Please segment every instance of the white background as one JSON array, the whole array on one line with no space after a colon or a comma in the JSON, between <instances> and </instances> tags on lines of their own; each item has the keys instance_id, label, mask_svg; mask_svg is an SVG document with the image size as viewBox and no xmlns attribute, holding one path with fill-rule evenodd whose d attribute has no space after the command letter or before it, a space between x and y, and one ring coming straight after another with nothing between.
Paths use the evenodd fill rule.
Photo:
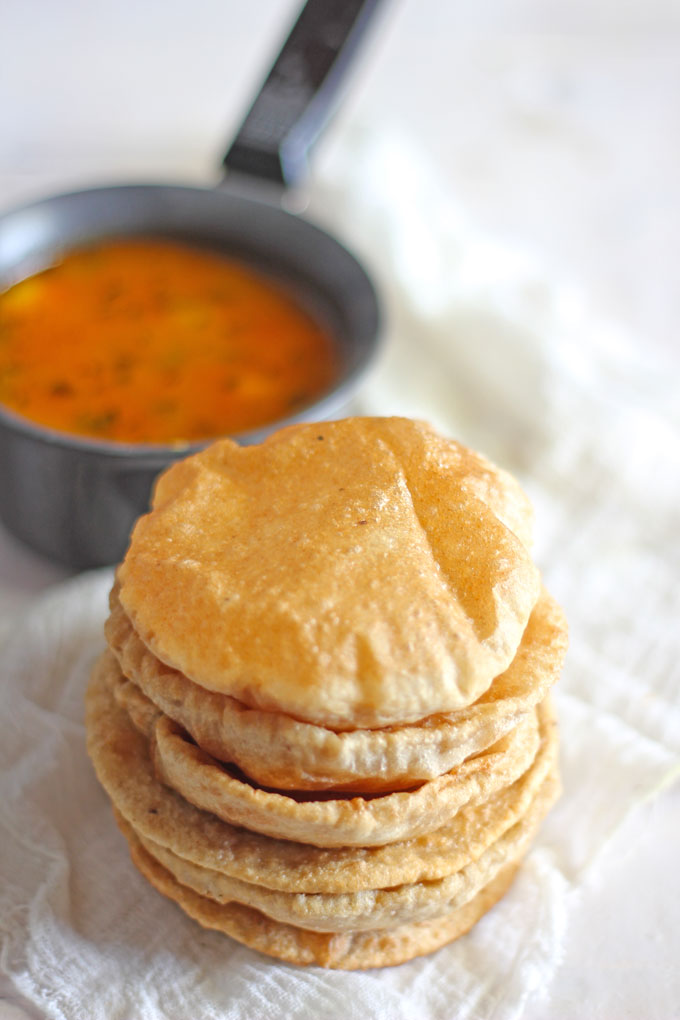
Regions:
<instances>
[{"instance_id":1,"label":"white background","mask_svg":"<svg viewBox=\"0 0 680 1020\"><path fill-rule=\"evenodd\" d=\"M337 117L318 147L317 160L329 159L342 126L355 122L371 126L399 125L438 165L470 217L490 233L536 253L556 277L577 282L595 307L626 328L639 344L678 371L677 325L680 320L680 4L671 0L400 0L387 3L357 68ZM299 5L289 0L58 0L4 0L0 9L0 207L75 185L136 177L214 182L229 138ZM674 965L666 932L678 928L678 905L666 892L663 876L677 871L678 796L676 792L631 817L610 850L570 929L564 964L546 1002L536 1006L535 1017L668 1018L655 1008L654 985ZM64 572L34 557L0 532L0 611L17 607Z\"/></svg>"}]
</instances>

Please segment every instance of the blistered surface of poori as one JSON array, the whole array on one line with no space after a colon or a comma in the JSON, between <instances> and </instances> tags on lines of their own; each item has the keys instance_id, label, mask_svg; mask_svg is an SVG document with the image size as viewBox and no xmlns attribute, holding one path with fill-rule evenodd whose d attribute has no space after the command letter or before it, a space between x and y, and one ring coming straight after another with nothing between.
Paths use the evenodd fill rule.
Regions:
<instances>
[{"instance_id":1,"label":"blistered surface of poori","mask_svg":"<svg viewBox=\"0 0 680 1020\"><path fill-rule=\"evenodd\" d=\"M232 696L249 705L340 730L403 723L470 705L512 661L540 589L539 576L527 550L529 513L517 487L484 460L425 425L404 419L356 419L283 429L257 447L240 447L227 439L169 469L157 483L153 512L139 520L120 573L121 603L144 643L162 660L207 689Z\"/></svg>"}]
</instances>

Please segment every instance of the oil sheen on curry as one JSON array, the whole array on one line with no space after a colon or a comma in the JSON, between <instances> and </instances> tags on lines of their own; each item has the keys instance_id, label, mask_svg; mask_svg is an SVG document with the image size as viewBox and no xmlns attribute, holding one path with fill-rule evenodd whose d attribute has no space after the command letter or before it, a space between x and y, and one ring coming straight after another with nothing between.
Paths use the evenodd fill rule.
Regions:
<instances>
[{"instance_id":1,"label":"oil sheen on curry","mask_svg":"<svg viewBox=\"0 0 680 1020\"><path fill-rule=\"evenodd\" d=\"M243 264L214 253L150 239L106 242L67 254L60 263L0 293L0 402L22 416L60 431L119 442L181 443L241 432L293 414L314 400L336 376L336 356L330 336L284 289Z\"/></svg>"}]
</instances>

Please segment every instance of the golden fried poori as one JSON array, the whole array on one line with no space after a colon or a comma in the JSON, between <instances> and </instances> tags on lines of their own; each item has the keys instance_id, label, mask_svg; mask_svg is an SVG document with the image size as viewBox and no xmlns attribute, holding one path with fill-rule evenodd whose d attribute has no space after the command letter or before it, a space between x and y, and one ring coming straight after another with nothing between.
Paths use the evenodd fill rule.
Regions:
<instances>
[{"instance_id":1,"label":"golden fried poori","mask_svg":"<svg viewBox=\"0 0 680 1020\"><path fill-rule=\"evenodd\" d=\"M562 665L567 643L564 614L543 586L530 552L533 516L528 500L512 476L421 422L400 418L351 418L340 421L287 427L253 448L222 440L170 468L157 481L151 512L138 521L111 595L105 650L95 665L87 697L88 750L136 865L155 887L206 928L216 929L259 951L290 962L353 969L396 964L436 949L464 933L504 894L559 790L557 730L550 695Z\"/></svg>"}]
</instances>

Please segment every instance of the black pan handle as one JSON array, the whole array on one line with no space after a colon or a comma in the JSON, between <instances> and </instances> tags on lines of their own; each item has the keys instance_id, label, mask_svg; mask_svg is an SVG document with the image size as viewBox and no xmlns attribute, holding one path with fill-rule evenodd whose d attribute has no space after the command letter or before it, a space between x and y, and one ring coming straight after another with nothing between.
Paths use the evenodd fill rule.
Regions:
<instances>
[{"instance_id":1,"label":"black pan handle","mask_svg":"<svg viewBox=\"0 0 680 1020\"><path fill-rule=\"evenodd\" d=\"M308 0L302 10L223 161L224 168L285 186L298 184L306 172L308 151L331 114L336 95L380 0Z\"/></svg>"}]
</instances>

